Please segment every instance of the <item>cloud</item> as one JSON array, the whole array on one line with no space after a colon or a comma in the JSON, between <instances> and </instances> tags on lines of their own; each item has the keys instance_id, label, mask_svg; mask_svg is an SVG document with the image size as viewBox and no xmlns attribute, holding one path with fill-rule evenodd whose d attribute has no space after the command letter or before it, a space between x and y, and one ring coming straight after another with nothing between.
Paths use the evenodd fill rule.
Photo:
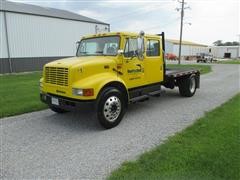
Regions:
<instances>
[{"instance_id":1,"label":"cloud","mask_svg":"<svg viewBox=\"0 0 240 180\"><path fill-rule=\"evenodd\" d=\"M104 15L92 10L84 9L83 10L79 10L77 13L81 15L96 19L104 19L107 17L104 17Z\"/></svg>"},{"instance_id":2,"label":"cloud","mask_svg":"<svg viewBox=\"0 0 240 180\"><path fill-rule=\"evenodd\" d=\"M208 1L200 1L198 2L194 1L190 1L189 4L192 8L192 10L186 12L186 19L192 23L192 26L188 26L186 25L184 29L184 33L183 37L188 39L197 41L201 43L206 43L210 44L215 41L219 39L226 41L232 41L237 40L237 35L239 32L239 1L231 0L226 1L222 0L214 1L216 0L210 0Z\"/></svg>"},{"instance_id":3,"label":"cloud","mask_svg":"<svg viewBox=\"0 0 240 180\"><path fill-rule=\"evenodd\" d=\"M175 10L180 5L177 0L118 0L68 1L59 1L55 0L49 1L38 0L26 1L21 0L21 2L69 10L85 16L100 20L109 23L112 31L133 31L137 32L144 29L148 33L158 33L162 31L165 31L167 38L179 38L180 20L180 13ZM237 34L240 34L240 19L239 15L240 3L238 0L185 0L192 10L185 10L185 14L184 21L192 23L191 26L184 24L183 39L197 42L205 44L210 44L219 39L226 41L231 41L238 40Z\"/></svg>"}]
</instances>

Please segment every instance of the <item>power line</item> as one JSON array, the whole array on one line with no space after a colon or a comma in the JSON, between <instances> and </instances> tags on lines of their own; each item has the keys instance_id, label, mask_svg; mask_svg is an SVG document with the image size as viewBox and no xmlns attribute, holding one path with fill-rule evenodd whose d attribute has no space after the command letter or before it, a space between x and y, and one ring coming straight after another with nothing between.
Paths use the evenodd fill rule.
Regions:
<instances>
[{"instance_id":1,"label":"power line","mask_svg":"<svg viewBox=\"0 0 240 180\"><path fill-rule=\"evenodd\" d=\"M134 10L124 14L124 13L121 15L117 16L107 19L105 19L106 22L110 22L111 23L115 21L117 20L115 19L122 19L124 17L128 17L128 16L133 14L136 15L144 13L148 13L150 11L155 12L157 12L153 10L157 10L160 9L156 6L153 6L151 3L150 5L142 7L135 9ZM163 2L166 4L170 4L170 2ZM144 9L148 8L151 7L153 7L147 10ZM156 2L160 3L157 1L156 1ZM162 8L161 6L160 10Z\"/></svg>"},{"instance_id":2,"label":"power line","mask_svg":"<svg viewBox=\"0 0 240 180\"><path fill-rule=\"evenodd\" d=\"M147 31L145 30L150 30L155 29L161 27L166 27L170 25L174 22L178 20L180 18L175 18L175 19L171 21L164 24L160 25L153 26L143 30Z\"/></svg>"}]
</instances>

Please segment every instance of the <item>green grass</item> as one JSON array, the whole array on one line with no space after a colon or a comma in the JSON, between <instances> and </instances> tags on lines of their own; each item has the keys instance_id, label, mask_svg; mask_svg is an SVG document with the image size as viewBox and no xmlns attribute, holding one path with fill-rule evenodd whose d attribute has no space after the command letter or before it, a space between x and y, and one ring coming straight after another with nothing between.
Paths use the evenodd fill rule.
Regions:
<instances>
[{"instance_id":1,"label":"green grass","mask_svg":"<svg viewBox=\"0 0 240 180\"><path fill-rule=\"evenodd\" d=\"M179 64L181 65L175 64L167 64L167 68L177 68L181 69L182 67L182 69L193 68L200 70L201 75L202 74L205 74L210 72L212 71L211 69L211 65L203 65L187 64Z\"/></svg>"},{"instance_id":2,"label":"green grass","mask_svg":"<svg viewBox=\"0 0 240 180\"><path fill-rule=\"evenodd\" d=\"M221 64L240 64L240 60L239 60L235 59L237 60L231 60L219 61L216 63Z\"/></svg>"},{"instance_id":3,"label":"green grass","mask_svg":"<svg viewBox=\"0 0 240 180\"><path fill-rule=\"evenodd\" d=\"M40 110L46 108L46 105L41 102L40 103L39 94L39 81L41 74L40 72L37 72L33 73L24 74L6 75L1 75L0 78L0 118L8 116L20 114L28 112Z\"/></svg>"},{"instance_id":4,"label":"green grass","mask_svg":"<svg viewBox=\"0 0 240 180\"><path fill-rule=\"evenodd\" d=\"M121 167L113 172L109 178L109 180L120 179L166 179L197 180L195 179L204 180L218 180L222 179L231 180L240 180L240 94L239 94L226 103L212 111L207 113L204 117L198 120L194 124L183 131L171 137L163 144L150 151L143 154L137 160L123 163Z\"/></svg>"}]
</instances>

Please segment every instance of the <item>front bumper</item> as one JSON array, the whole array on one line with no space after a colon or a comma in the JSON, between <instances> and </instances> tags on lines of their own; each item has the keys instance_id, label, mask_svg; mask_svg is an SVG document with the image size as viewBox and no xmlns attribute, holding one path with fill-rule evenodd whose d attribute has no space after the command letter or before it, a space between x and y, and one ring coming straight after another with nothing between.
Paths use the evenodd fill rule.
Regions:
<instances>
[{"instance_id":1,"label":"front bumper","mask_svg":"<svg viewBox=\"0 0 240 180\"><path fill-rule=\"evenodd\" d=\"M52 94L44 93L40 93L40 97L41 101L49 105L50 106L58 107L65 110L71 111L78 110L82 110L91 109L95 108L96 101L94 100L78 100L61 96L56 95ZM59 105L52 104L52 98L57 98L58 100Z\"/></svg>"}]
</instances>

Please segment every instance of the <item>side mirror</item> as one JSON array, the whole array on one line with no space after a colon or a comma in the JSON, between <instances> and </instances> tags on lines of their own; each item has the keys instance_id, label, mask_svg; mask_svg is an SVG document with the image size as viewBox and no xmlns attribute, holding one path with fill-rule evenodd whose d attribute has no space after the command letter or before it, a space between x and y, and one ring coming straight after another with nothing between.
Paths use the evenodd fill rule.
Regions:
<instances>
[{"instance_id":1,"label":"side mirror","mask_svg":"<svg viewBox=\"0 0 240 180\"><path fill-rule=\"evenodd\" d=\"M144 49L145 51L144 44L144 35L145 35L144 31L140 31L139 36L137 39L137 51L138 59L143 60L144 58Z\"/></svg>"},{"instance_id":2,"label":"side mirror","mask_svg":"<svg viewBox=\"0 0 240 180\"><path fill-rule=\"evenodd\" d=\"M142 60L143 60L144 56L144 38L145 37L141 36L137 38L137 54L139 59Z\"/></svg>"}]
</instances>

